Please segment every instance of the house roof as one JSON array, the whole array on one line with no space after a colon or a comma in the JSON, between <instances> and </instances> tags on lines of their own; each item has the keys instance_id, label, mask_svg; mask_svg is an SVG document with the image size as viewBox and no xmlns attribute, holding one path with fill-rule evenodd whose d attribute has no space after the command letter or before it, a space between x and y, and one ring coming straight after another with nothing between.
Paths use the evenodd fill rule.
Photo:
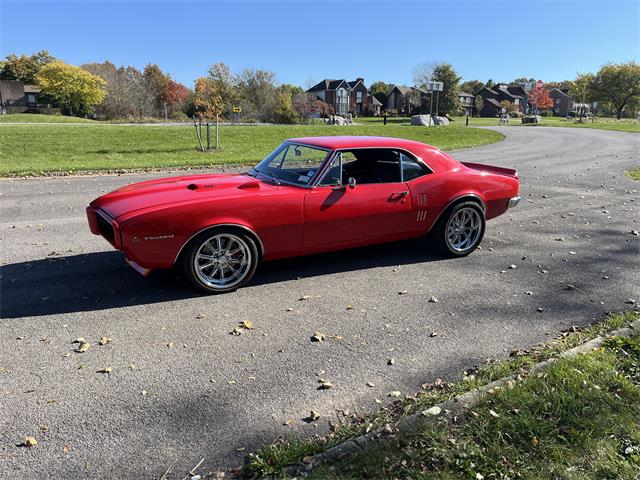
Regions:
<instances>
[{"instance_id":1,"label":"house roof","mask_svg":"<svg viewBox=\"0 0 640 480\"><path fill-rule=\"evenodd\" d=\"M474 97L474 95L464 92L460 92L459 95L459 96L464 97Z\"/></svg>"},{"instance_id":2,"label":"house roof","mask_svg":"<svg viewBox=\"0 0 640 480\"><path fill-rule=\"evenodd\" d=\"M24 92L27 93L38 93L42 90L41 89L39 86L35 85L24 85Z\"/></svg>"},{"instance_id":3,"label":"house roof","mask_svg":"<svg viewBox=\"0 0 640 480\"><path fill-rule=\"evenodd\" d=\"M369 95L368 99L369 103L370 103L375 106L375 105L379 105L381 106L382 104L375 96L371 95Z\"/></svg>"},{"instance_id":4,"label":"house roof","mask_svg":"<svg viewBox=\"0 0 640 480\"><path fill-rule=\"evenodd\" d=\"M568 97L570 96L566 92L561 89L557 88L553 88L550 92L550 95L552 95Z\"/></svg>"},{"instance_id":5,"label":"house roof","mask_svg":"<svg viewBox=\"0 0 640 480\"><path fill-rule=\"evenodd\" d=\"M500 103L496 100L492 98L488 98L484 101L487 102L497 107L501 107Z\"/></svg>"},{"instance_id":6,"label":"house roof","mask_svg":"<svg viewBox=\"0 0 640 480\"><path fill-rule=\"evenodd\" d=\"M325 79L320 82L306 91L308 92L312 92L328 90L336 90L342 85L354 88L357 84L362 82L361 78L356 80L347 82L346 80L342 79Z\"/></svg>"},{"instance_id":7,"label":"house roof","mask_svg":"<svg viewBox=\"0 0 640 480\"><path fill-rule=\"evenodd\" d=\"M395 90L398 90L399 94L406 95L407 93L411 93L411 91L415 91L420 93L423 94L427 94L428 92L417 87L412 87L396 85L390 90L389 95Z\"/></svg>"}]
</instances>

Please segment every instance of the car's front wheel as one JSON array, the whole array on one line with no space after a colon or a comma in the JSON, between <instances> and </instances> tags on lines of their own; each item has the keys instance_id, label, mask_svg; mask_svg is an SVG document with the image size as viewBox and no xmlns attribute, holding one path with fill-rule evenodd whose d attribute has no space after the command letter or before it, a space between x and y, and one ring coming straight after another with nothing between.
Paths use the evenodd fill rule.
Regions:
<instances>
[{"instance_id":1,"label":"car's front wheel","mask_svg":"<svg viewBox=\"0 0 640 480\"><path fill-rule=\"evenodd\" d=\"M431 233L432 239L439 250L444 254L451 257L461 257L470 254L480 243L484 235L486 223L484 213L478 204L474 202L461 202L448 209L440 218Z\"/></svg>"},{"instance_id":2,"label":"car's front wheel","mask_svg":"<svg viewBox=\"0 0 640 480\"><path fill-rule=\"evenodd\" d=\"M190 282L198 289L210 293L225 293L235 290L249 282L255 272L258 262L258 252L255 242L247 235L236 230L227 230L222 229L214 229L201 233L190 242L182 258L182 265L184 273Z\"/></svg>"}]
</instances>

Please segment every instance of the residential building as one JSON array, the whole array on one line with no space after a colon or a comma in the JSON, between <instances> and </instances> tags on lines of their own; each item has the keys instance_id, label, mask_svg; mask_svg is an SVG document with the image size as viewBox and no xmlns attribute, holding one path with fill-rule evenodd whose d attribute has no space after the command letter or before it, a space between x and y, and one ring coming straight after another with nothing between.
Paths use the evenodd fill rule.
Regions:
<instances>
[{"instance_id":1,"label":"residential building","mask_svg":"<svg viewBox=\"0 0 640 480\"><path fill-rule=\"evenodd\" d=\"M527 102L527 95L522 86L512 86L502 83L490 87L485 87L480 90L477 95L480 95L484 101L483 107L478 114L483 117L497 117L501 112L501 101L508 101L514 104L521 113L525 113Z\"/></svg>"},{"instance_id":2,"label":"residential building","mask_svg":"<svg viewBox=\"0 0 640 480\"><path fill-rule=\"evenodd\" d=\"M463 115L473 116L474 113L475 99L474 95L464 92L459 92L459 100Z\"/></svg>"},{"instance_id":3,"label":"residential building","mask_svg":"<svg viewBox=\"0 0 640 480\"><path fill-rule=\"evenodd\" d=\"M40 104L39 99L40 88L35 85L28 85L19 81L11 80L0 80L0 110L5 113L38 113L49 106Z\"/></svg>"},{"instance_id":4,"label":"residential building","mask_svg":"<svg viewBox=\"0 0 640 480\"><path fill-rule=\"evenodd\" d=\"M570 112L574 110L574 103L572 99L568 94L568 89L552 88L549 93L553 101L553 106L552 108L554 116L561 116L565 117L569 115L569 111Z\"/></svg>"},{"instance_id":5,"label":"residential building","mask_svg":"<svg viewBox=\"0 0 640 480\"><path fill-rule=\"evenodd\" d=\"M395 110L399 113L410 115L415 111L419 111L427 100L429 93L416 87L412 87L396 85L390 85L388 90L387 105L387 110Z\"/></svg>"},{"instance_id":6,"label":"residential building","mask_svg":"<svg viewBox=\"0 0 640 480\"><path fill-rule=\"evenodd\" d=\"M374 95L370 95L368 96L367 105L367 114L370 115L374 116L378 116L381 114L382 104Z\"/></svg>"},{"instance_id":7,"label":"residential building","mask_svg":"<svg viewBox=\"0 0 640 480\"><path fill-rule=\"evenodd\" d=\"M368 105L368 91L364 83L364 78L358 78L353 81L347 81L343 79L337 80L325 79L312 87L306 92L315 94L317 98L333 107L335 114L344 116L350 113L354 115L360 115L365 113Z\"/></svg>"}]
</instances>

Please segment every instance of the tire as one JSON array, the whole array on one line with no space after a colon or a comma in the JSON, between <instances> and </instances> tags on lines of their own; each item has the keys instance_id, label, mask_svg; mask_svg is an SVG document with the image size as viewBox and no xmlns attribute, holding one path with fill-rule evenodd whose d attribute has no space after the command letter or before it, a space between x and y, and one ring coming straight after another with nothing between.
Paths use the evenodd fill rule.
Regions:
<instances>
[{"instance_id":1,"label":"tire","mask_svg":"<svg viewBox=\"0 0 640 480\"><path fill-rule=\"evenodd\" d=\"M445 256L454 258L467 256L476 249L481 242L485 231L486 222L483 210L475 201L463 201L450 207L443 213L430 233L431 240L439 252Z\"/></svg>"},{"instance_id":2,"label":"tire","mask_svg":"<svg viewBox=\"0 0 640 480\"><path fill-rule=\"evenodd\" d=\"M209 293L225 293L233 291L247 284L253 276L259 261L259 253L255 243L250 236L238 229L221 227L211 229L203 232L190 241L181 259L183 273L192 285L198 290Z\"/></svg>"}]
</instances>

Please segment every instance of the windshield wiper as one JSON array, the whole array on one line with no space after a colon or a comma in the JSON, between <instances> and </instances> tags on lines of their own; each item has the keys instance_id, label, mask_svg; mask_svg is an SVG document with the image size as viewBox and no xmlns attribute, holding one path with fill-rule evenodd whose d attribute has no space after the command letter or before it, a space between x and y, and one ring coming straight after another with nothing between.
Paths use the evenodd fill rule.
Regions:
<instances>
[{"instance_id":1,"label":"windshield wiper","mask_svg":"<svg viewBox=\"0 0 640 480\"><path fill-rule=\"evenodd\" d=\"M260 174L266 176L274 181L277 185L281 185L281 183L280 181L274 174L270 172L264 172L255 170Z\"/></svg>"}]
</instances>

